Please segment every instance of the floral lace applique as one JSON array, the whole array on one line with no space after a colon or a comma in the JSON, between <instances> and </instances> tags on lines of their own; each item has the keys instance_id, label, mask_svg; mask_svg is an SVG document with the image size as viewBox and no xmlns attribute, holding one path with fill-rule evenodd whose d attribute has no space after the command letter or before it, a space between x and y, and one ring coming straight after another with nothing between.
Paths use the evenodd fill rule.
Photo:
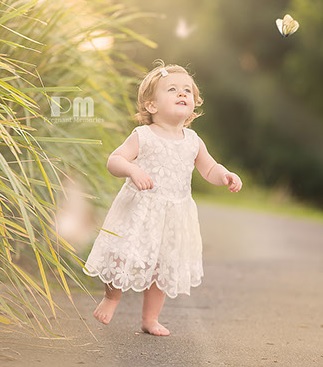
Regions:
<instances>
[{"instance_id":1,"label":"floral lace applique","mask_svg":"<svg viewBox=\"0 0 323 367\"><path fill-rule=\"evenodd\" d=\"M138 133L140 152L135 162L152 177L154 184L154 189L150 190L138 191L129 177L115 199L102 227L119 235L114 236L103 231L99 233L85 266L84 272L91 276L99 276L104 283L112 283L115 287L125 291L131 288L136 291L142 291L150 287L153 282L170 297L174 298L180 293L190 294L190 287L199 285L203 276L202 259L202 245L196 205L191 196L191 181L194 163L199 147L198 138L195 132L189 129L184 129L185 136L183 140L169 140L159 137L152 132L149 126L145 125L134 129Z\"/></svg>"}]
</instances>

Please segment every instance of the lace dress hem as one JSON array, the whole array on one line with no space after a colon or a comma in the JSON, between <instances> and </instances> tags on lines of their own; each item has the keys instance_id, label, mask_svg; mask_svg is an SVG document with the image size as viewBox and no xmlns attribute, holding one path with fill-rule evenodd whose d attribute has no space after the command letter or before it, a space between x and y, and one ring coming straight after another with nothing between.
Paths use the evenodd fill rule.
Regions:
<instances>
[{"instance_id":1,"label":"lace dress hem","mask_svg":"<svg viewBox=\"0 0 323 367\"><path fill-rule=\"evenodd\" d=\"M155 283L157 287L169 297L169 298L174 299L179 295L177 294L184 294L190 296L190 288L189 289L175 294L171 293L167 290L167 284L166 286L162 286L160 282L156 279L154 280L148 285L140 287L137 287L133 285L128 285L127 287L121 286L115 283L114 279L112 277L110 280L106 279L98 272L88 272L87 269L83 268L83 272L88 276L93 277L99 277L100 280L104 283L108 285L112 285L114 288L119 289L123 292L125 292L131 289L132 290L139 293L144 291L148 289ZM190 283L190 287L195 288L202 284L202 278L200 278L200 279Z\"/></svg>"}]
</instances>

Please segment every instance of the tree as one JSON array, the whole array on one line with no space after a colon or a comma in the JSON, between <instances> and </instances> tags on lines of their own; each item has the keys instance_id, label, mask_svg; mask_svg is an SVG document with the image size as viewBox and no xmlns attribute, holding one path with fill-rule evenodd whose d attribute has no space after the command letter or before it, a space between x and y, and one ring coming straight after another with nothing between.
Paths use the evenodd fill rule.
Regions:
<instances>
[{"instance_id":1,"label":"tree","mask_svg":"<svg viewBox=\"0 0 323 367\"><path fill-rule=\"evenodd\" d=\"M159 57L167 62L187 65L195 73L205 100L203 108L206 114L193 125L207 141L211 151L216 158L247 172L258 184L268 187L282 186L299 199L310 202L315 205L323 206L323 198L320 188L323 177L322 113L321 92L322 86L319 82L322 72L322 41L320 37L322 25L322 3L318 0L313 2L310 7L304 0L265 1L249 0L241 2L230 0L221 0L217 1L205 0L198 3L191 1L179 1L174 8L171 2L167 0L161 3L145 2L145 10L153 10L165 15L159 23L150 26L149 37L157 41L159 47L138 55L138 59L149 67L152 61ZM293 35L287 38L282 38L276 27L275 20L283 17L287 12L300 22L300 29ZM176 37L176 26L179 18L184 18L188 25L196 25L195 31L185 38ZM309 168L312 175L305 175Z\"/></svg>"}]
</instances>

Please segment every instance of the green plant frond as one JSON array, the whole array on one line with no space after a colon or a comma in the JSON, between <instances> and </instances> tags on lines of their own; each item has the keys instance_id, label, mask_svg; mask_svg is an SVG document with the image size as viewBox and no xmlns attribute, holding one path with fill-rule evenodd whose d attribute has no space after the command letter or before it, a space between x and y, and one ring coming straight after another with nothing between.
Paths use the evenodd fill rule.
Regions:
<instances>
[{"instance_id":1,"label":"green plant frond","mask_svg":"<svg viewBox=\"0 0 323 367\"><path fill-rule=\"evenodd\" d=\"M2 87L12 98L14 100L24 107L29 109L31 107L38 108L38 107L34 100L27 96L27 95L16 88L12 86L8 83L4 82L0 79L0 87ZM0 95L1 97L1 93L0 91Z\"/></svg>"},{"instance_id":2,"label":"green plant frond","mask_svg":"<svg viewBox=\"0 0 323 367\"><path fill-rule=\"evenodd\" d=\"M63 138L47 137L35 136L38 142L47 142L56 143L73 144L77 144L96 145L102 145L102 141L100 140L91 139L71 138Z\"/></svg>"},{"instance_id":3,"label":"green plant frond","mask_svg":"<svg viewBox=\"0 0 323 367\"><path fill-rule=\"evenodd\" d=\"M35 186L46 187L46 183L43 181L38 179L32 178L28 178L29 182ZM51 183L51 186L53 190L57 192L58 191L62 191L62 187L61 186L57 184ZM53 207L51 204L49 207ZM16 162L12 162L10 163L14 163ZM45 162L45 160L42 161Z\"/></svg>"},{"instance_id":4,"label":"green plant frond","mask_svg":"<svg viewBox=\"0 0 323 367\"><path fill-rule=\"evenodd\" d=\"M40 221L41 229L42 227L42 232L50 252L49 256L46 257L48 261L53 263L59 274L60 279L61 281L62 287L70 299L71 297L71 292L69 287L65 276L64 273L65 268L62 266L60 261L54 248L51 240L42 221Z\"/></svg>"},{"instance_id":5,"label":"green plant frond","mask_svg":"<svg viewBox=\"0 0 323 367\"><path fill-rule=\"evenodd\" d=\"M122 16L120 16L117 21L123 24L126 24L135 20L145 18L152 18L163 19L165 15L156 13L148 12L133 12L133 13Z\"/></svg>"},{"instance_id":6,"label":"green plant frond","mask_svg":"<svg viewBox=\"0 0 323 367\"><path fill-rule=\"evenodd\" d=\"M55 203L55 201L52 192L51 181L49 180L47 175L41 163L41 159L38 156L38 154L48 163L51 168L61 187L63 192L64 192L64 188L63 187L60 179L55 168L55 167L52 162L48 157L46 153L41 147L38 140L34 137L26 132L25 137L30 147L32 147L31 152L37 162L39 167L41 170L44 180L45 183L51 197L53 203ZM36 150L31 144L31 140L29 140L28 135L33 140L35 144L39 147L40 151L37 155Z\"/></svg>"},{"instance_id":7,"label":"green plant frond","mask_svg":"<svg viewBox=\"0 0 323 367\"><path fill-rule=\"evenodd\" d=\"M6 163L0 153L0 167L2 166L4 171L7 175L8 182L11 184L12 189L0 182L0 187L2 191L8 195L12 201L17 203L24 214L23 218L26 219L29 227L30 225L29 217L27 213L27 210L34 215L38 215L41 214L48 222L53 224L52 219L45 209L44 203L40 203L35 193L30 192L29 188L25 187L25 181L10 169L9 165ZM34 207L38 214L34 211L33 213L31 207ZM28 231L29 235L32 234ZM30 237L34 239L34 236Z\"/></svg>"},{"instance_id":8,"label":"green plant frond","mask_svg":"<svg viewBox=\"0 0 323 367\"><path fill-rule=\"evenodd\" d=\"M19 48L35 52L41 53L42 52L38 50L30 47L25 46L21 44L14 42L1 39L0 38L0 43L6 44L7 45L13 48Z\"/></svg>"},{"instance_id":9,"label":"green plant frond","mask_svg":"<svg viewBox=\"0 0 323 367\"><path fill-rule=\"evenodd\" d=\"M36 65L32 63L25 60L16 59L16 58L14 59L10 57L6 54L0 54L0 59L1 59L11 64L14 68L18 68L20 69L27 74L33 75L35 75L26 69L27 66L31 68L31 69L35 69ZM24 65L25 69L21 66L19 65Z\"/></svg>"},{"instance_id":10,"label":"green plant frond","mask_svg":"<svg viewBox=\"0 0 323 367\"><path fill-rule=\"evenodd\" d=\"M119 235L113 232L103 228L100 228L100 230L112 235L119 237L121 237Z\"/></svg>"},{"instance_id":11,"label":"green plant frond","mask_svg":"<svg viewBox=\"0 0 323 367\"><path fill-rule=\"evenodd\" d=\"M137 85L137 77L144 69L121 51L140 43L153 48L157 45L133 30L127 25L147 15L135 11L124 4L101 3L96 1L82 3L87 22L76 16L80 3L67 3L63 1L20 1L0 2L6 8L0 15L0 69L2 73L0 77L0 234L2 238L0 246L0 264L1 277L8 283L6 296L0 297L0 323L13 322L37 333L46 331L51 328L47 310L54 316L58 307L54 300L54 284L58 284L78 312L72 296L74 285L89 294L78 272L85 264L72 245L57 233L55 222L57 195L68 195L62 181L77 182L80 175L86 184L82 197L94 199L97 193L110 200L111 192L115 190L116 182L106 175L105 161L108 154L121 142L129 129L130 114L134 112L135 101L131 93ZM63 96L71 101L77 97L91 97L95 104L95 118L103 122L66 123L53 120L50 107L53 102L52 96ZM24 263L14 263L21 248L36 271L31 275L24 267ZM104 50L97 46L94 41L99 36L112 38L111 47ZM93 44L90 51L81 50L85 41Z\"/></svg>"},{"instance_id":12,"label":"green plant frond","mask_svg":"<svg viewBox=\"0 0 323 367\"><path fill-rule=\"evenodd\" d=\"M3 237L2 243L4 246L1 252L0 251L1 257L5 258L5 262L11 264L12 262L12 256L13 249L6 236L7 232L6 228L1 228L1 231L5 234Z\"/></svg>"},{"instance_id":13,"label":"green plant frond","mask_svg":"<svg viewBox=\"0 0 323 367\"><path fill-rule=\"evenodd\" d=\"M74 247L60 235L59 235L55 229L47 225L47 223L44 223L48 231L52 233L51 234L55 236L56 240L56 242L60 244L63 250L67 251L69 254L74 256L76 253L76 251Z\"/></svg>"},{"instance_id":14,"label":"green plant frond","mask_svg":"<svg viewBox=\"0 0 323 367\"><path fill-rule=\"evenodd\" d=\"M25 62L21 62L20 60L12 59L7 56L1 56L1 53L0 56L0 60L3 60L3 62L9 65L15 70L17 75L20 74L25 74L33 77L37 77L34 73L27 69L26 67L28 67L34 70L35 69L35 65ZM20 66L22 65L26 66L24 67ZM29 80L28 83L30 83Z\"/></svg>"},{"instance_id":15,"label":"green plant frond","mask_svg":"<svg viewBox=\"0 0 323 367\"><path fill-rule=\"evenodd\" d=\"M30 126L24 125L20 123L19 121L21 121L25 119L23 118L19 118L21 119L9 120L0 120L0 125L2 125L8 128L13 128L13 129L17 128L17 123L18 121L19 123L19 130L35 131L36 129ZM14 137L13 140L14 142ZM17 131L16 129L15 131Z\"/></svg>"},{"instance_id":16,"label":"green plant frond","mask_svg":"<svg viewBox=\"0 0 323 367\"><path fill-rule=\"evenodd\" d=\"M92 200L94 199L98 199L98 197L96 196L94 196L85 192L79 192L80 197ZM46 186L44 182L43 181L31 178L29 178L30 183L34 184L35 185L44 187ZM62 191L63 189L60 185L54 184L52 183L51 185L54 190L57 191ZM70 189L65 189L66 192L70 191L68 190Z\"/></svg>"},{"instance_id":17,"label":"green plant frond","mask_svg":"<svg viewBox=\"0 0 323 367\"><path fill-rule=\"evenodd\" d=\"M15 190L10 187L10 179L8 178L3 178L0 182L0 188L3 195L6 195L8 201L15 210L19 209L19 201L22 201L27 207L28 203L28 199L15 191ZM9 185L5 184L8 183Z\"/></svg>"},{"instance_id":18,"label":"green plant frond","mask_svg":"<svg viewBox=\"0 0 323 367\"><path fill-rule=\"evenodd\" d=\"M75 282L78 286L81 289L93 298L82 281L70 265L63 259L62 258L61 262L63 266L62 269L67 276ZM84 261L79 260L79 265L82 270L84 267Z\"/></svg>"},{"instance_id":19,"label":"green plant frond","mask_svg":"<svg viewBox=\"0 0 323 367\"><path fill-rule=\"evenodd\" d=\"M19 192L21 192L22 186L17 179L15 175L11 170L9 166L1 153L0 156L0 166L6 174L8 178L15 193L15 194L19 195ZM24 220L25 226L29 236L30 236L30 242L33 248L34 246L35 238L34 231L32 226L25 206L23 201L18 197L18 203Z\"/></svg>"},{"instance_id":20,"label":"green plant frond","mask_svg":"<svg viewBox=\"0 0 323 367\"><path fill-rule=\"evenodd\" d=\"M18 17L19 16L24 15L25 13L36 5L38 1L36 0L30 0L25 4L16 9L12 6L8 6L8 12L3 12L0 18L0 25L2 25L9 21L10 20Z\"/></svg>"},{"instance_id":21,"label":"green plant frond","mask_svg":"<svg viewBox=\"0 0 323 367\"><path fill-rule=\"evenodd\" d=\"M52 297L46 274L46 272L44 268L43 263L39 254L38 249L35 249L35 255L37 262L39 271L40 271L41 276L43 285L46 293L46 297L49 303L52 313L56 319L56 314L54 302Z\"/></svg>"},{"instance_id":22,"label":"green plant frond","mask_svg":"<svg viewBox=\"0 0 323 367\"><path fill-rule=\"evenodd\" d=\"M8 99L4 97L0 99L2 100L1 106L2 110L1 117L2 120L7 121L5 120L15 121L16 114L9 105L12 104L12 100L8 100ZM9 132L11 131L7 131L7 134L11 133ZM4 112L6 115L5 117L3 114ZM4 125L3 123L2 125Z\"/></svg>"},{"instance_id":23,"label":"green plant frond","mask_svg":"<svg viewBox=\"0 0 323 367\"><path fill-rule=\"evenodd\" d=\"M42 306L41 307L35 293L36 293L41 297L45 304L49 304L46 295L40 287L33 281L31 277L15 264L11 263L11 266L8 270L2 269L11 285L12 289L8 288L8 294L11 295L9 303L14 303L17 307L10 312L5 314L13 316L13 319L17 319L20 321L24 321L25 324L28 324L34 328L26 311L30 312L38 324L39 328L43 330L43 325L40 319L45 319L50 326L49 320ZM34 300L36 306L30 301L30 297ZM20 308L25 317L19 311Z\"/></svg>"},{"instance_id":24,"label":"green plant frond","mask_svg":"<svg viewBox=\"0 0 323 367\"><path fill-rule=\"evenodd\" d=\"M0 315L0 323L6 325L10 325L12 322L10 319L2 315Z\"/></svg>"},{"instance_id":25,"label":"green plant frond","mask_svg":"<svg viewBox=\"0 0 323 367\"><path fill-rule=\"evenodd\" d=\"M6 224L6 218L4 217L4 213L2 207L2 205L0 205L0 232L2 239L2 244L3 244L5 248L5 252L9 260L11 259L10 252L11 247L8 241L7 242L7 237L10 237L8 233L8 230ZM0 247L1 249L1 245Z\"/></svg>"},{"instance_id":26,"label":"green plant frond","mask_svg":"<svg viewBox=\"0 0 323 367\"><path fill-rule=\"evenodd\" d=\"M40 331L44 332L47 328L44 322L44 319L50 327L50 321L46 314L46 312L43 308L38 301L37 297L33 294L30 295L31 301L28 299L30 298L24 299L21 293L13 294L13 292L7 292L10 297L3 297L7 302L10 307L12 312L11 315L14 315L13 322L24 328L24 331L30 332L30 328L34 334L38 335ZM23 285L28 289L29 286Z\"/></svg>"},{"instance_id":27,"label":"green plant frond","mask_svg":"<svg viewBox=\"0 0 323 367\"><path fill-rule=\"evenodd\" d=\"M75 273L63 259L63 256L58 254L51 244L49 251L44 249L44 247L39 247L39 251L44 259L45 259L48 265L51 269L55 275L55 270L58 272L60 280L60 284L62 288L68 296L71 296L71 292L67 282L66 276L82 288L82 283L77 277ZM51 238L51 242L53 242L52 240ZM82 265L83 267L83 262Z\"/></svg>"},{"instance_id":28,"label":"green plant frond","mask_svg":"<svg viewBox=\"0 0 323 367\"><path fill-rule=\"evenodd\" d=\"M11 28L6 27L4 24L0 24L0 27L2 27L7 30L22 38L23 38L31 42L39 45L43 45L42 43L32 39L20 33L15 31ZM0 20L1 22L1 18Z\"/></svg>"},{"instance_id":29,"label":"green plant frond","mask_svg":"<svg viewBox=\"0 0 323 367\"><path fill-rule=\"evenodd\" d=\"M51 182L48 176L40 159L39 158L38 154L33 151L32 151L34 158L40 171L42 175L47 188L49 194L53 204L55 204L55 198L54 200L53 190L51 184Z\"/></svg>"},{"instance_id":30,"label":"green plant frond","mask_svg":"<svg viewBox=\"0 0 323 367\"><path fill-rule=\"evenodd\" d=\"M120 27L120 29L123 33L127 34L133 38L134 39L149 47L154 49L158 47L157 43L154 42L150 40L145 37L134 31L129 28L124 27Z\"/></svg>"},{"instance_id":31,"label":"green plant frond","mask_svg":"<svg viewBox=\"0 0 323 367\"><path fill-rule=\"evenodd\" d=\"M0 195L0 204L5 207L5 208L8 212L12 213L12 210L10 206L6 204L6 200L8 203L9 201L1 192ZM2 179L0 175L0 180ZM0 208L1 210L2 213L2 208Z\"/></svg>"},{"instance_id":32,"label":"green plant frond","mask_svg":"<svg viewBox=\"0 0 323 367\"><path fill-rule=\"evenodd\" d=\"M5 77L7 78L3 78L1 79L5 82L11 82L19 79L21 77L18 75L14 75L16 76Z\"/></svg>"},{"instance_id":33,"label":"green plant frond","mask_svg":"<svg viewBox=\"0 0 323 367\"><path fill-rule=\"evenodd\" d=\"M25 229L16 223L15 221L9 220L5 218L0 216L0 226L7 228L7 226L11 227L17 230L19 235L27 237L27 233Z\"/></svg>"},{"instance_id":34,"label":"green plant frond","mask_svg":"<svg viewBox=\"0 0 323 367\"><path fill-rule=\"evenodd\" d=\"M24 284L26 288L30 293L30 294L34 294L32 290L34 290L46 300L49 301L48 296L45 291L41 288L35 280L33 280L31 276L24 271L21 267L16 264L12 263L11 265L12 267L20 278L22 279ZM20 285L20 282L17 282L17 285Z\"/></svg>"},{"instance_id":35,"label":"green plant frond","mask_svg":"<svg viewBox=\"0 0 323 367\"><path fill-rule=\"evenodd\" d=\"M31 141L28 137L33 137L27 133L28 132L24 133L21 131L22 135L24 136L24 140L27 142L28 146L28 150L33 157L34 161L37 165L42 176L44 180L44 182L47 188L53 204L55 204L55 200L53 194L53 190L51 180L50 180L42 163L42 161L49 163L50 163L51 167L53 168L49 159L46 155L46 154L41 148L37 140L37 138L33 138L33 141L36 142L41 152L37 152ZM25 174L24 175L27 182L29 186L29 183L28 179ZM24 171L22 167L21 166L21 171L24 173ZM17 160L19 159L17 156Z\"/></svg>"},{"instance_id":36,"label":"green plant frond","mask_svg":"<svg viewBox=\"0 0 323 367\"><path fill-rule=\"evenodd\" d=\"M42 236L47 244L49 251L43 246L39 246L38 250L42 257L46 259L47 263L53 265L59 274L60 279L60 283L67 296L71 298L71 292L67 282L66 277L67 276L74 281L77 285L88 293L88 292L76 274L64 260L61 254L58 254L56 249L54 248L53 243L50 236L47 232L46 228L47 224L42 221L40 222L42 229ZM67 250L70 255L79 263L80 267L83 267L84 262L77 257L74 252L70 252L70 246ZM57 241L61 241L63 240L60 236Z\"/></svg>"},{"instance_id":37,"label":"green plant frond","mask_svg":"<svg viewBox=\"0 0 323 367\"><path fill-rule=\"evenodd\" d=\"M20 170L22 173L29 188L30 188L30 183L29 183L27 175L24 169L21 161L19 156L20 156L22 152L21 151L15 141L11 137L11 135L7 134L7 136L11 141L10 140L10 144L6 144L8 145L11 152L14 156L16 158L16 162L19 166ZM2 129L1 132L5 133L6 131L6 129ZM16 131L16 127L14 127L15 132ZM19 129L20 132L23 130Z\"/></svg>"},{"instance_id":38,"label":"green plant frond","mask_svg":"<svg viewBox=\"0 0 323 367\"><path fill-rule=\"evenodd\" d=\"M19 243L24 243L28 245L29 244L28 240L29 236L23 232L16 230L10 227L6 227L7 232L7 236L6 239L8 240L15 241L19 241ZM14 252L15 252L15 249L11 246L10 250ZM8 241L5 246L10 245ZM4 235L3 238L5 238ZM1 223L0 225L1 227Z\"/></svg>"},{"instance_id":39,"label":"green plant frond","mask_svg":"<svg viewBox=\"0 0 323 367\"><path fill-rule=\"evenodd\" d=\"M109 103L113 104L115 103L115 99L105 90L102 90L97 83L93 80L89 81L89 82L94 89L96 90L100 90L100 94L108 101L109 101Z\"/></svg>"},{"instance_id":40,"label":"green plant frond","mask_svg":"<svg viewBox=\"0 0 323 367\"><path fill-rule=\"evenodd\" d=\"M38 87L24 88L20 88L20 92L21 91L25 93L36 92L46 93L50 92L55 93L62 93L78 92L83 91L78 87L71 87L65 86L67 87Z\"/></svg>"},{"instance_id":41,"label":"green plant frond","mask_svg":"<svg viewBox=\"0 0 323 367\"><path fill-rule=\"evenodd\" d=\"M22 184L20 184L19 188L20 188L24 201L25 205L31 215L38 217L41 216L47 220L47 222L53 225L53 220L50 215L46 209L48 206L48 208L52 208L51 204L47 202L45 206L45 202L41 202L39 197L38 197L36 193L32 193ZM17 201L21 200L19 196L17 200Z\"/></svg>"},{"instance_id":42,"label":"green plant frond","mask_svg":"<svg viewBox=\"0 0 323 367\"><path fill-rule=\"evenodd\" d=\"M15 74L16 73L14 68L11 66L5 63L1 62L0 63L0 69L3 69L13 74ZM6 81L8 80L7 78L5 79L2 78L2 80Z\"/></svg>"},{"instance_id":43,"label":"green plant frond","mask_svg":"<svg viewBox=\"0 0 323 367\"><path fill-rule=\"evenodd\" d=\"M22 319L21 315L19 316L16 315L18 310L20 309L20 305L16 304L15 311L14 313L11 307L9 307L10 302L11 304L12 302L12 301L2 296L0 296L0 311L9 317L1 316L3 317L8 320L9 320L9 324L20 324Z\"/></svg>"},{"instance_id":44,"label":"green plant frond","mask_svg":"<svg viewBox=\"0 0 323 367\"><path fill-rule=\"evenodd\" d=\"M15 152L17 152L21 154L21 151L15 141L13 137L12 137L2 123L1 125L0 123L0 134L1 140L2 138L6 145L9 148L14 155L15 155Z\"/></svg>"}]
</instances>

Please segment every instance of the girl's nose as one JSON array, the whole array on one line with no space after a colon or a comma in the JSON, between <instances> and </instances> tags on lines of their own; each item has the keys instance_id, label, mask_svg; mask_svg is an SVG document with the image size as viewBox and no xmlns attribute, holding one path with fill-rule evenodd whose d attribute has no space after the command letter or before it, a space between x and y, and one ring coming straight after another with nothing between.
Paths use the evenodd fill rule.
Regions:
<instances>
[{"instance_id":1,"label":"girl's nose","mask_svg":"<svg viewBox=\"0 0 323 367\"><path fill-rule=\"evenodd\" d=\"M186 96L186 95L185 91L180 91L178 94L178 96Z\"/></svg>"}]
</instances>

